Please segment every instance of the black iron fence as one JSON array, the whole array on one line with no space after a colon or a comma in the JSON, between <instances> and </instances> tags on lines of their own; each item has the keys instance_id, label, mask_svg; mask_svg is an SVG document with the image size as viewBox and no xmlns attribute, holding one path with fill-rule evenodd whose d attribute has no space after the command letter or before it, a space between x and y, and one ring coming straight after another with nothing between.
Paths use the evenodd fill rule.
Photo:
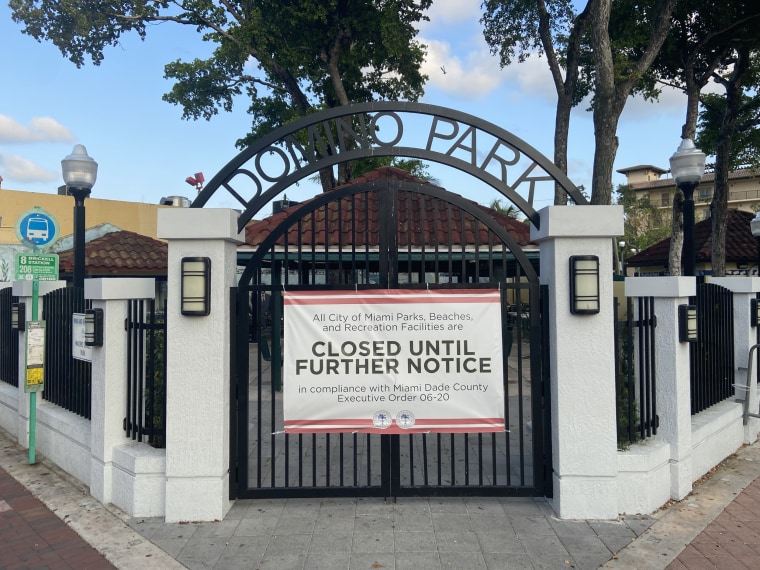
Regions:
<instances>
[{"instance_id":1,"label":"black iron fence","mask_svg":"<svg viewBox=\"0 0 760 570\"><path fill-rule=\"evenodd\" d=\"M166 306L165 301L160 314L155 313L155 300L132 300L129 304L126 328L128 337L127 362L127 406L124 427L127 437L161 448L165 447L166 417L166 383Z\"/></svg>"},{"instance_id":2,"label":"black iron fence","mask_svg":"<svg viewBox=\"0 0 760 570\"><path fill-rule=\"evenodd\" d=\"M655 345L655 334L656 320L653 297L626 298L625 314L621 314L620 302L616 297L614 303L616 379L617 429L618 447L623 448L632 443L656 435L659 421L656 404Z\"/></svg>"},{"instance_id":3,"label":"black iron fence","mask_svg":"<svg viewBox=\"0 0 760 570\"><path fill-rule=\"evenodd\" d=\"M45 385L43 395L43 399L90 420L91 414L91 362L73 358L72 341L72 321L74 313L84 313L91 303L85 301L83 289L68 287L55 290L43 296L43 318L46 322L45 371Z\"/></svg>"},{"instance_id":4,"label":"black iron fence","mask_svg":"<svg viewBox=\"0 0 760 570\"><path fill-rule=\"evenodd\" d=\"M723 287L709 283L699 283L697 287L697 295L689 301L697 307L697 341L691 345L691 413L696 414L734 395L734 334L733 311L733 292Z\"/></svg>"},{"instance_id":5,"label":"black iron fence","mask_svg":"<svg viewBox=\"0 0 760 570\"><path fill-rule=\"evenodd\" d=\"M18 376L19 374L18 364L19 345L18 332L13 330L11 326L11 305L19 300L17 297L12 296L12 288L7 287L0 290L0 381L4 382L13 386L18 386Z\"/></svg>"}]
</instances>

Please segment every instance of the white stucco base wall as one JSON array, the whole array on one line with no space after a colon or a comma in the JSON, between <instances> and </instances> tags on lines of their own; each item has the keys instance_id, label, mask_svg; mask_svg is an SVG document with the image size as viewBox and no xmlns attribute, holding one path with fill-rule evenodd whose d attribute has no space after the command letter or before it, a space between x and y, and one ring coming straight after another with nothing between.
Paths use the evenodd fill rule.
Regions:
<instances>
[{"instance_id":1,"label":"white stucco base wall","mask_svg":"<svg viewBox=\"0 0 760 570\"><path fill-rule=\"evenodd\" d=\"M90 440L91 436L90 421L64 409L56 405L43 402L38 398L36 437L36 450L65 471L86 485L90 486Z\"/></svg>"},{"instance_id":2,"label":"white stucco base wall","mask_svg":"<svg viewBox=\"0 0 760 570\"><path fill-rule=\"evenodd\" d=\"M649 440L638 444L632 445L629 449L618 452L617 460L618 470L618 513L623 514L648 514L656 510L670 499L670 446L664 442L653 440Z\"/></svg>"},{"instance_id":3,"label":"white stucco base wall","mask_svg":"<svg viewBox=\"0 0 760 570\"><path fill-rule=\"evenodd\" d=\"M165 483L166 455L164 449L157 449L143 443L128 443L114 448L112 457L113 467L113 486L112 503L133 517L146 517L163 516L165 508Z\"/></svg>"},{"instance_id":4,"label":"white stucco base wall","mask_svg":"<svg viewBox=\"0 0 760 570\"><path fill-rule=\"evenodd\" d=\"M16 437L16 432L18 417L18 389L8 384L0 382L0 428Z\"/></svg>"},{"instance_id":5,"label":"white stucco base wall","mask_svg":"<svg viewBox=\"0 0 760 570\"><path fill-rule=\"evenodd\" d=\"M692 417L692 481L697 480L741 447L744 442L744 428L742 420L743 405L731 399L717 404Z\"/></svg>"},{"instance_id":6,"label":"white stucco base wall","mask_svg":"<svg viewBox=\"0 0 760 570\"><path fill-rule=\"evenodd\" d=\"M687 453L690 458L688 471L671 469L673 462L671 444L662 440L659 435L646 441L632 445L629 449L618 452L618 509L620 514L651 514L672 498L671 490L675 482L673 477L682 477L689 486L743 446L744 433L741 404L731 399L717 404L691 418L691 445Z\"/></svg>"}]
</instances>

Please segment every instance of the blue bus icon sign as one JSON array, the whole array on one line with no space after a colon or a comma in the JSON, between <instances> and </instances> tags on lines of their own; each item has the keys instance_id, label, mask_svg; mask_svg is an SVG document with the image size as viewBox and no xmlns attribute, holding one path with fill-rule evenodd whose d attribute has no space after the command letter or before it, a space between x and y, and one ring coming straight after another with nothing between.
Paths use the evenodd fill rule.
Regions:
<instances>
[{"instance_id":1,"label":"blue bus icon sign","mask_svg":"<svg viewBox=\"0 0 760 570\"><path fill-rule=\"evenodd\" d=\"M26 230L26 239L31 242L36 243L44 243L48 242L50 225L48 219L39 215L35 215L28 220Z\"/></svg>"},{"instance_id":2,"label":"blue bus icon sign","mask_svg":"<svg viewBox=\"0 0 760 570\"><path fill-rule=\"evenodd\" d=\"M40 208L36 208L21 215L17 220L16 229L17 238L23 244L36 249L45 249L53 245L57 240L59 231L57 222L53 216Z\"/></svg>"}]
</instances>

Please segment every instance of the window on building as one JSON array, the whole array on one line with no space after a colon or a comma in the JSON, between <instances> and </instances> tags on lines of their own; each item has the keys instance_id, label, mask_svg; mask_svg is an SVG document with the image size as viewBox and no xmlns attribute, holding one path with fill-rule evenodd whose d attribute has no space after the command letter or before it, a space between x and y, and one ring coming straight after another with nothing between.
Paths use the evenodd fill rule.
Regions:
<instances>
[{"instance_id":1,"label":"window on building","mask_svg":"<svg viewBox=\"0 0 760 570\"><path fill-rule=\"evenodd\" d=\"M665 207L670 206L671 202L669 193L666 192L661 194L661 206Z\"/></svg>"},{"instance_id":2,"label":"window on building","mask_svg":"<svg viewBox=\"0 0 760 570\"><path fill-rule=\"evenodd\" d=\"M708 186L707 188L699 188L698 193L698 199L701 200L709 200L711 196L711 190Z\"/></svg>"}]
</instances>

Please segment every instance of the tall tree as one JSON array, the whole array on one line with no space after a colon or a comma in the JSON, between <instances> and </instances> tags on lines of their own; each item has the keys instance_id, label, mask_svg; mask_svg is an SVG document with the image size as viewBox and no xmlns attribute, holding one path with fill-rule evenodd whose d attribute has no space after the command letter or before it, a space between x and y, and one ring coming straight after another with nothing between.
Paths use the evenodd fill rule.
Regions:
<instances>
[{"instance_id":1,"label":"tall tree","mask_svg":"<svg viewBox=\"0 0 760 570\"><path fill-rule=\"evenodd\" d=\"M124 34L134 33L143 38L161 28L155 23L169 23L196 28L201 39L217 46L209 59L171 62L165 67L165 77L177 81L164 100L182 106L184 119L210 119L220 111L231 111L237 98L244 95L251 102L248 111L252 116L252 128L236 143L241 147L282 125L316 110L378 99L419 99L426 78L419 70L425 54L424 46L417 42L415 24L423 19L433 0L251 0L244 2L211 0L9 0L13 19L25 26L22 31L40 41L50 41L77 66L82 66L88 57L96 66L104 59L106 47L117 45ZM331 169L321 174L324 189L351 179L350 168L343 167L334 181Z\"/></svg>"},{"instance_id":2,"label":"tall tree","mask_svg":"<svg viewBox=\"0 0 760 570\"><path fill-rule=\"evenodd\" d=\"M554 147L554 164L567 174L567 152L571 109L590 92L590 84L580 76L580 64L583 47L582 41L587 30L590 0L580 12L574 12L574 3L570 0L485 0L483 4L484 12L481 22L484 26L484 36L493 53L499 53L502 68L512 64L516 56L518 62L524 62L533 52L546 57L558 99L555 116ZM555 184L554 204L567 204L567 194Z\"/></svg>"},{"instance_id":3,"label":"tall tree","mask_svg":"<svg viewBox=\"0 0 760 570\"><path fill-rule=\"evenodd\" d=\"M760 6L752 0L737 0L727 3L716 0L680 0L673 13L669 35L653 67L653 72L661 83L681 89L687 96L686 115L681 137L695 139L700 100L704 103L713 99L702 95L702 91L711 80L725 86L727 91L739 88L745 71L737 75L743 64L738 67L740 46L755 46L756 28L760 18ZM715 188L711 211L713 227L713 272L721 275L725 268L725 221L727 205L727 179L729 167L717 153L719 146L702 140L699 144L709 154L716 154ZM683 240L682 194L678 189L674 195L669 270L672 275L681 274L681 251ZM723 104L720 108L721 120L713 123L716 136L721 132L730 139L733 119L725 113L729 107ZM731 97L735 103L740 94L733 93ZM729 144L722 152L731 152L729 148L737 146ZM724 122L725 131L717 125Z\"/></svg>"},{"instance_id":4,"label":"tall tree","mask_svg":"<svg viewBox=\"0 0 760 570\"><path fill-rule=\"evenodd\" d=\"M695 139L700 100L704 88L710 81L727 74L736 40L755 28L760 14L760 9L755 2L740 0L728 3L711 0L680 0L673 13L669 35L652 69L661 83L681 90L687 95L686 115L681 137ZM683 241L683 218L682 213L683 193L676 189L672 211L671 249L669 255L669 273L678 276L681 272L681 253ZM725 214L718 213L718 218L724 218ZM709 155L713 152L703 146Z\"/></svg>"},{"instance_id":5,"label":"tall tree","mask_svg":"<svg viewBox=\"0 0 760 570\"><path fill-rule=\"evenodd\" d=\"M617 130L618 123L628 97L646 76L667 36L670 25L670 17L677 0L657 0L653 2L638 2L634 0L618 0L614 1L615 17L623 25L611 26L613 0L592 0L590 10L591 41L593 48L595 83L593 106L593 118L595 133L595 149L592 179L591 204L610 204L612 195L612 176L614 161L618 147ZM615 42L611 30L621 31L621 37ZM643 30L649 30L642 37Z\"/></svg>"},{"instance_id":6,"label":"tall tree","mask_svg":"<svg viewBox=\"0 0 760 570\"><path fill-rule=\"evenodd\" d=\"M713 197L710 208L712 229L711 238L712 255L711 260L712 275L725 276L725 256L726 226L729 186L728 182L734 138L737 130L737 120L747 110L742 108L745 85L753 75L756 79L757 53L753 51L758 47L758 40L747 39L737 44L730 71L725 75L716 74L716 80L725 87L725 107L715 145L715 161ZM755 73L750 73L754 59ZM757 104L752 101L751 106L757 109Z\"/></svg>"}]
</instances>

